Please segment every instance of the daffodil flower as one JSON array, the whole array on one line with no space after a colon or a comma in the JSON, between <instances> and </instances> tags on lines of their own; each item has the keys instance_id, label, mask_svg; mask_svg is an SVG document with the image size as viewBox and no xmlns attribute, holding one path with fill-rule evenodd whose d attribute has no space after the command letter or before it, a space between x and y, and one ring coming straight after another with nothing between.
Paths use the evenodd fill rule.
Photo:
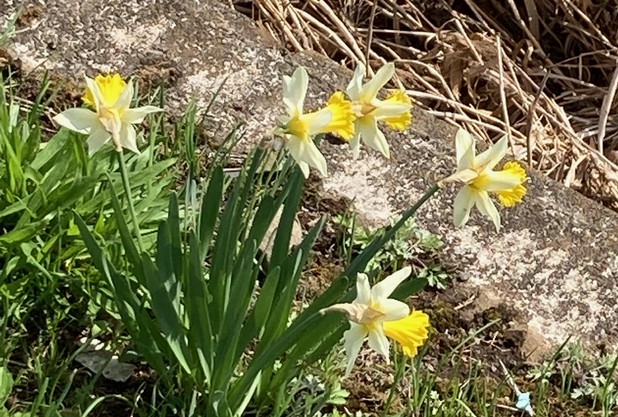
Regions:
<instances>
[{"instance_id":1,"label":"daffodil flower","mask_svg":"<svg viewBox=\"0 0 618 417\"><path fill-rule=\"evenodd\" d=\"M357 294L356 298L352 303L336 304L321 311L333 311L345 312L350 322L350 329L344 333L345 348L347 357L346 375L350 374L364 340L368 339L369 347L385 357L388 363L390 343L387 336L395 340L401 344L406 355L413 356L417 353L417 349L427 337L428 317L420 311L415 311L411 314L408 305L398 300L388 298L391 294L411 273L411 267L406 267L389 276L371 288L369 284L368 277L364 274L358 273L356 286Z\"/></svg>"},{"instance_id":2,"label":"daffodil flower","mask_svg":"<svg viewBox=\"0 0 618 417\"><path fill-rule=\"evenodd\" d=\"M460 181L465 184L456 196L454 203L454 225L459 226L465 225L469 218L472 207L476 206L482 214L490 218L499 232L501 221L499 212L490 197L490 193L496 194L500 203L506 207L511 207L522 200L527 190L523 184L527 179L526 172L522 165L517 162L508 162L504 165L502 170L494 171L495 166L503 159L507 151L507 137L501 139L489 149L477 156L475 152L475 140L466 130L460 129L456 136L457 172L443 181Z\"/></svg>"},{"instance_id":3,"label":"daffodil flower","mask_svg":"<svg viewBox=\"0 0 618 417\"><path fill-rule=\"evenodd\" d=\"M379 92L392 77L395 70L394 63L388 63L381 68L370 81L363 85L363 77L365 73L365 68L362 64L357 67L353 77L347 88L347 94L352 101L352 107L356 115L355 126L355 133L350 143L354 156L359 157L361 139L367 146L380 152L386 157L390 158L390 150L384 134L378 127L378 122L384 122L392 128L398 130L403 131L411 124L412 118L410 111L412 106L410 99L403 90L395 90L384 101L377 98Z\"/></svg>"},{"instance_id":4,"label":"daffodil flower","mask_svg":"<svg viewBox=\"0 0 618 417\"><path fill-rule=\"evenodd\" d=\"M326 133L334 133L345 139L350 139L353 134L355 116L352 111L350 103L340 91L331 96L326 107L315 112L304 113L304 103L308 86L308 76L306 70L302 67L298 67L291 77L284 76L284 96L283 100L287 115L279 117L279 126L275 131L285 137L288 150L301 169L305 177L309 177L309 168L312 167L318 170L322 176L327 176L327 167L325 158L320 152L313 139L315 135Z\"/></svg>"},{"instance_id":5,"label":"daffodil flower","mask_svg":"<svg viewBox=\"0 0 618 417\"><path fill-rule=\"evenodd\" d=\"M94 80L86 77L87 87L82 101L93 109L77 108L68 109L55 116L54 120L60 125L74 131L88 135L87 143L90 155L95 152L111 139L119 152L125 147L139 154L136 142L136 132L132 124L141 123L147 114L163 110L154 106L147 106L136 108L129 108L134 92L132 81L126 82L117 74L104 76L99 74Z\"/></svg>"}]
</instances>

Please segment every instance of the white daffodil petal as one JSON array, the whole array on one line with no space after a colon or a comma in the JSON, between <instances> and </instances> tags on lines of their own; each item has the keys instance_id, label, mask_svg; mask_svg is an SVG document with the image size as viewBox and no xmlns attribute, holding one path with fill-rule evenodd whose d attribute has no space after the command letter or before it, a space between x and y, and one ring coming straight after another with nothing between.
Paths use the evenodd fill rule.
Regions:
<instances>
[{"instance_id":1,"label":"white daffodil petal","mask_svg":"<svg viewBox=\"0 0 618 417\"><path fill-rule=\"evenodd\" d=\"M372 99L376 97L380 89L381 89L389 82L393 75L395 70L395 67L393 63L387 63L381 68L369 82L362 87L361 92L361 96L367 99Z\"/></svg>"},{"instance_id":2,"label":"white daffodil petal","mask_svg":"<svg viewBox=\"0 0 618 417\"><path fill-rule=\"evenodd\" d=\"M412 107L412 104L400 103L393 103L385 101L380 101L377 106L377 108L371 113L377 120L381 120L385 118L401 116L403 114L409 112Z\"/></svg>"},{"instance_id":3,"label":"white daffodil petal","mask_svg":"<svg viewBox=\"0 0 618 417\"><path fill-rule=\"evenodd\" d=\"M320 174L324 177L328 176L327 175L327 164L325 158L319 150L314 142L311 139L306 145L306 152L305 150L306 158L306 162L311 166L317 169Z\"/></svg>"},{"instance_id":4,"label":"white daffodil petal","mask_svg":"<svg viewBox=\"0 0 618 417\"><path fill-rule=\"evenodd\" d=\"M459 129L456 135L455 141L456 149L456 156L457 160L458 170L471 169L474 167L475 153L475 141L473 137L467 131L463 129Z\"/></svg>"},{"instance_id":5,"label":"white daffodil petal","mask_svg":"<svg viewBox=\"0 0 618 417\"><path fill-rule=\"evenodd\" d=\"M308 167L302 165L301 161L307 165L317 169L323 176L326 176L327 168L325 159L313 141L309 139L303 139L290 135L288 137L288 149L293 158L299 165L306 178L309 176L309 171Z\"/></svg>"},{"instance_id":6,"label":"white daffodil petal","mask_svg":"<svg viewBox=\"0 0 618 417\"><path fill-rule=\"evenodd\" d=\"M454 222L455 226L459 227L465 225L469 218L471 209L474 205L476 200L475 191L472 187L467 186L463 186L458 193L454 201Z\"/></svg>"},{"instance_id":7,"label":"white daffodil petal","mask_svg":"<svg viewBox=\"0 0 618 417\"><path fill-rule=\"evenodd\" d=\"M101 126L97 113L83 108L71 108L73 109L68 109L57 115L52 119L61 126L80 133L85 134L89 133L94 128Z\"/></svg>"},{"instance_id":8,"label":"white daffodil petal","mask_svg":"<svg viewBox=\"0 0 618 417\"><path fill-rule=\"evenodd\" d=\"M366 69L363 64L359 64L356 68L352 78L346 90L347 95L349 96L351 100L358 100L360 97L363 79Z\"/></svg>"},{"instance_id":9,"label":"white daffodil petal","mask_svg":"<svg viewBox=\"0 0 618 417\"><path fill-rule=\"evenodd\" d=\"M310 169L308 164L305 162L301 161L297 161L297 164L301 170L302 173L305 178L309 178L310 173Z\"/></svg>"},{"instance_id":10,"label":"white daffodil petal","mask_svg":"<svg viewBox=\"0 0 618 417\"><path fill-rule=\"evenodd\" d=\"M389 346L390 344L384 333L382 327L378 327L369 332L368 337L368 341L369 347L378 353L384 356L388 364L389 360Z\"/></svg>"},{"instance_id":11,"label":"white daffodil petal","mask_svg":"<svg viewBox=\"0 0 618 417\"><path fill-rule=\"evenodd\" d=\"M290 91L290 87L289 87L292 82L292 77L285 75L283 77L283 101L286 111L290 116L290 117L294 116L297 112L294 101L291 100L291 97L288 97L288 91Z\"/></svg>"},{"instance_id":12,"label":"white daffodil petal","mask_svg":"<svg viewBox=\"0 0 618 417\"><path fill-rule=\"evenodd\" d=\"M324 132L333 119L333 112L327 108L323 108L317 112L312 114L308 120L308 126L307 130L309 135L315 135Z\"/></svg>"},{"instance_id":13,"label":"white daffodil petal","mask_svg":"<svg viewBox=\"0 0 618 417\"><path fill-rule=\"evenodd\" d=\"M295 161L299 164L303 159L303 150L302 152L303 139L297 137L292 135L287 135L287 146L288 150Z\"/></svg>"},{"instance_id":14,"label":"white daffodil petal","mask_svg":"<svg viewBox=\"0 0 618 417\"><path fill-rule=\"evenodd\" d=\"M86 83L88 88L92 94L94 101L95 108L98 112L101 106L104 102L103 95L97 83L92 79L86 76L85 77Z\"/></svg>"},{"instance_id":15,"label":"white daffodil petal","mask_svg":"<svg viewBox=\"0 0 618 417\"><path fill-rule=\"evenodd\" d=\"M132 109L130 108L125 110L122 115L122 121L126 123L137 124L142 123L145 117L149 114L164 110L158 107L148 105L150 106L145 106L137 108Z\"/></svg>"},{"instance_id":16,"label":"white daffodil petal","mask_svg":"<svg viewBox=\"0 0 618 417\"><path fill-rule=\"evenodd\" d=\"M387 277L383 280L376 284L371 290L371 295L373 299L388 298L392 293L411 273L411 267L407 266L395 272Z\"/></svg>"},{"instance_id":17,"label":"white daffodil petal","mask_svg":"<svg viewBox=\"0 0 618 417\"><path fill-rule=\"evenodd\" d=\"M361 325L354 323L350 323L350 329L344 332L344 343L346 354L347 359L346 376L350 374L365 338L367 333L366 332L363 325Z\"/></svg>"},{"instance_id":18,"label":"white daffodil petal","mask_svg":"<svg viewBox=\"0 0 618 417\"><path fill-rule=\"evenodd\" d=\"M489 149L479 155L476 159L476 167L479 171L484 170L490 170L494 168L505 156L507 151L507 137L503 137Z\"/></svg>"},{"instance_id":19,"label":"white daffodil petal","mask_svg":"<svg viewBox=\"0 0 618 417\"><path fill-rule=\"evenodd\" d=\"M355 127L355 133L349 143L354 158L357 159L360 155L360 139L361 141L360 135L358 131L358 129L359 128ZM356 122L355 121L355 126L356 126Z\"/></svg>"},{"instance_id":20,"label":"white daffodil petal","mask_svg":"<svg viewBox=\"0 0 618 417\"><path fill-rule=\"evenodd\" d=\"M124 88L120 94L120 95L116 101L112 106L116 108L129 108L134 94L134 89L132 80L129 81Z\"/></svg>"},{"instance_id":21,"label":"white daffodil petal","mask_svg":"<svg viewBox=\"0 0 618 417\"><path fill-rule=\"evenodd\" d=\"M120 145L124 148L128 149L136 153L140 153L136 141L136 132L132 125L128 124L122 124L119 137L120 141Z\"/></svg>"},{"instance_id":22,"label":"white daffodil petal","mask_svg":"<svg viewBox=\"0 0 618 417\"><path fill-rule=\"evenodd\" d=\"M379 301L380 306L378 307L383 314L384 315L380 318L384 321L393 321L402 319L406 317L410 314L410 310L409 306L405 303L398 300L388 299Z\"/></svg>"},{"instance_id":23,"label":"white daffodil petal","mask_svg":"<svg viewBox=\"0 0 618 417\"><path fill-rule=\"evenodd\" d=\"M522 181L520 176L508 171L488 171L483 174L483 189L486 191L493 191L506 190L511 189L520 184Z\"/></svg>"},{"instance_id":24,"label":"white daffodil petal","mask_svg":"<svg viewBox=\"0 0 618 417\"><path fill-rule=\"evenodd\" d=\"M303 107L308 85L308 75L306 71L303 67L298 67L294 72L292 76L288 78L287 82L284 82L284 103L289 113L293 115L297 112L301 114L303 113Z\"/></svg>"},{"instance_id":25,"label":"white daffodil petal","mask_svg":"<svg viewBox=\"0 0 618 417\"><path fill-rule=\"evenodd\" d=\"M375 149L384 155L385 158L390 159L390 149L384 133L378 128L377 130L376 128L376 140L373 147L371 148Z\"/></svg>"},{"instance_id":26,"label":"white daffodil petal","mask_svg":"<svg viewBox=\"0 0 618 417\"><path fill-rule=\"evenodd\" d=\"M376 119L369 115L361 118L357 119L356 127L361 138L364 143L371 148L380 152L387 158L390 156L389 147L384 135L379 130L377 126Z\"/></svg>"},{"instance_id":27,"label":"white daffodil petal","mask_svg":"<svg viewBox=\"0 0 618 417\"><path fill-rule=\"evenodd\" d=\"M101 127L94 130L92 132L88 138L87 143L89 155L93 154L101 148L105 143L111 139L111 134L108 132L101 126Z\"/></svg>"},{"instance_id":28,"label":"white daffodil petal","mask_svg":"<svg viewBox=\"0 0 618 417\"><path fill-rule=\"evenodd\" d=\"M357 294L356 299L353 301L356 303L369 304L371 299L371 289L367 275L362 273L358 273L357 276L356 286Z\"/></svg>"},{"instance_id":29,"label":"white daffodil petal","mask_svg":"<svg viewBox=\"0 0 618 417\"><path fill-rule=\"evenodd\" d=\"M463 169L442 180L443 183L452 182L456 181L461 182L465 184L469 183L478 177L478 173L471 169Z\"/></svg>"},{"instance_id":30,"label":"white daffodil petal","mask_svg":"<svg viewBox=\"0 0 618 417\"><path fill-rule=\"evenodd\" d=\"M483 215L487 216L491 219L495 226L497 231L499 231L501 226L501 222L500 215L495 205L491 199L490 200L489 194L485 192L480 192L476 200L476 203L479 210Z\"/></svg>"}]
</instances>

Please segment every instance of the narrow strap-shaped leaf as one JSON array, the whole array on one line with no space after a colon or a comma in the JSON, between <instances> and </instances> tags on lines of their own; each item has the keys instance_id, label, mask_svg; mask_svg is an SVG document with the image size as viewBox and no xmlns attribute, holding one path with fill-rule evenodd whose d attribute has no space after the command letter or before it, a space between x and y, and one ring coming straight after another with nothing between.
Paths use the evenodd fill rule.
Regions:
<instances>
[{"instance_id":1,"label":"narrow strap-shaped leaf","mask_svg":"<svg viewBox=\"0 0 618 417\"><path fill-rule=\"evenodd\" d=\"M439 190L439 185L432 185L425 193L414 205L404 212L399 220L392 227L388 229L380 236L376 236L372 241L352 262L342 275L351 277L364 270L369 261L374 257L377 252L383 248L386 243L392 239L400 228L404 226L410 217L412 217L421 206Z\"/></svg>"},{"instance_id":2,"label":"narrow strap-shaped leaf","mask_svg":"<svg viewBox=\"0 0 618 417\"><path fill-rule=\"evenodd\" d=\"M160 223L157 235L157 244L156 263L160 278L163 279L157 285L162 284L165 289L166 298L171 302L176 316L180 322L182 317L180 290L180 285L177 277L175 262L182 263L182 253L178 254L175 252L181 248L175 247L169 225L167 222ZM147 287L150 287L150 282L146 276Z\"/></svg>"},{"instance_id":3,"label":"narrow strap-shaped leaf","mask_svg":"<svg viewBox=\"0 0 618 417\"><path fill-rule=\"evenodd\" d=\"M239 200L240 186L237 182L225 206L219 226L213 250L210 273L209 283L210 291L212 295L211 306L211 316L213 328L219 328L222 320L226 303L225 292L228 285L230 271L229 270L231 262L237 250L236 246L239 234L238 218L237 213Z\"/></svg>"},{"instance_id":4,"label":"narrow strap-shaped leaf","mask_svg":"<svg viewBox=\"0 0 618 417\"><path fill-rule=\"evenodd\" d=\"M114 187L108 173L108 178L110 197L118 230L127 256L134 268L139 269L138 267L141 263L139 252L135 244L134 239L129 229L124 216L124 213L121 207Z\"/></svg>"},{"instance_id":5,"label":"narrow strap-shaped leaf","mask_svg":"<svg viewBox=\"0 0 618 417\"><path fill-rule=\"evenodd\" d=\"M129 284L129 280L123 275L116 272L107 262L104 257L103 262L104 267L103 271L113 291L115 300L124 323L133 339L138 347L140 352L154 369L160 373L164 373L167 369L162 353L168 354L169 349L168 344L161 335L159 326L152 319L144 307L144 301L140 301L134 291Z\"/></svg>"},{"instance_id":6,"label":"narrow strap-shaped leaf","mask_svg":"<svg viewBox=\"0 0 618 417\"><path fill-rule=\"evenodd\" d=\"M261 353L256 352L244 374L235 382L228 397L230 400L230 405L233 410L237 409L243 397L254 383L260 372L272 365L277 358L293 346L300 335L311 325L319 321L319 313L313 316L314 320L306 320L288 331L275 341L269 345L267 349L263 349Z\"/></svg>"},{"instance_id":7,"label":"narrow strap-shaped leaf","mask_svg":"<svg viewBox=\"0 0 618 417\"><path fill-rule=\"evenodd\" d=\"M248 221L245 209L253 188L253 179L260 164L260 152L255 151L250 161L249 169L243 169L235 183L222 215L213 252L211 268L210 284L212 299L211 319L214 328L220 328L222 319L229 302L229 294L232 281L233 260L238 252L238 243L243 227Z\"/></svg>"},{"instance_id":8,"label":"narrow strap-shaped leaf","mask_svg":"<svg viewBox=\"0 0 618 417\"><path fill-rule=\"evenodd\" d=\"M264 387L264 394L267 395L282 386L286 386L289 381L296 373L292 372L294 367L298 366L302 363L304 367L310 366L316 361L324 358L340 340L347 325L342 319L341 315L330 314L322 317L315 326L309 326L306 331L299 337L295 346L287 355L283 365L269 382L268 387Z\"/></svg>"},{"instance_id":9,"label":"narrow strap-shaped leaf","mask_svg":"<svg viewBox=\"0 0 618 417\"><path fill-rule=\"evenodd\" d=\"M34 236L40 233L40 230L44 228L44 226L47 222L46 220L42 220L37 222L31 223L27 225L19 227L19 226L7 233L0 235L0 245L10 246L30 239Z\"/></svg>"},{"instance_id":10,"label":"narrow strap-shaped leaf","mask_svg":"<svg viewBox=\"0 0 618 417\"><path fill-rule=\"evenodd\" d=\"M100 182L99 178L93 176L74 178L70 183L66 183L54 190L48 197L48 204L39 212L41 217L60 209L65 209L74 206L76 202L82 199L85 193L88 193L96 185Z\"/></svg>"},{"instance_id":11,"label":"narrow strap-shaped leaf","mask_svg":"<svg viewBox=\"0 0 618 417\"><path fill-rule=\"evenodd\" d=\"M426 278L415 278L406 281L398 286L391 296L393 298L403 300L411 296L420 292L427 286L428 282Z\"/></svg>"},{"instance_id":12,"label":"narrow strap-shaped leaf","mask_svg":"<svg viewBox=\"0 0 618 417\"><path fill-rule=\"evenodd\" d=\"M167 225L170 235L170 252L173 269L177 277L181 277L183 269L182 250L180 223L180 219L178 201L176 193L172 193L169 200Z\"/></svg>"},{"instance_id":13,"label":"narrow strap-shaped leaf","mask_svg":"<svg viewBox=\"0 0 618 417\"><path fill-rule=\"evenodd\" d=\"M208 252L218 215L224 188L224 175L222 167L215 168L208 184L207 190L201 202L201 211L198 226L200 251L199 254L202 261L204 260Z\"/></svg>"},{"instance_id":14,"label":"narrow strap-shaped leaf","mask_svg":"<svg viewBox=\"0 0 618 417\"><path fill-rule=\"evenodd\" d=\"M257 244L254 240L245 244L238 257L233 274L234 282L229 295L230 301L225 312L221 325L216 355L217 366L213 373L213 389L227 389L236 367L242 353L236 348L240 339L254 288L259 268L254 261Z\"/></svg>"},{"instance_id":15,"label":"narrow strap-shaped leaf","mask_svg":"<svg viewBox=\"0 0 618 417\"><path fill-rule=\"evenodd\" d=\"M251 229L249 233L248 240L255 240L258 242L263 242L267 231L271 225L276 214L277 208L274 199L270 196L265 196L261 202L257 211L253 218Z\"/></svg>"},{"instance_id":16,"label":"narrow strap-shaped leaf","mask_svg":"<svg viewBox=\"0 0 618 417\"><path fill-rule=\"evenodd\" d=\"M322 217L318 223L312 227L296 250L288 257L286 262L282 265L281 274L281 278L279 279L277 291L278 295L275 305L272 309L263 337L267 344L269 340L274 340L285 329L297 289L298 281L301 275L303 267L306 263L312 247L325 222L325 217Z\"/></svg>"},{"instance_id":17,"label":"narrow strap-shaped leaf","mask_svg":"<svg viewBox=\"0 0 618 417\"><path fill-rule=\"evenodd\" d=\"M151 307L158 319L162 332L166 334L175 334L181 332L183 327L180 319L174 306L173 294L169 288L176 289L176 281L172 271L164 269L158 269L147 254L143 254L141 258L144 269L145 282L144 284L151 298Z\"/></svg>"},{"instance_id":18,"label":"narrow strap-shaped leaf","mask_svg":"<svg viewBox=\"0 0 618 417\"><path fill-rule=\"evenodd\" d=\"M165 368L160 352L157 346L161 346L162 339L158 331L152 331L152 320L145 315L145 311L126 278L115 271L113 267L106 260L103 251L88 228L79 215L75 213L75 221L95 265L107 280L114 294L119 311L133 338L144 348L142 352L150 364L159 372L163 372Z\"/></svg>"},{"instance_id":19,"label":"narrow strap-shaped leaf","mask_svg":"<svg viewBox=\"0 0 618 417\"><path fill-rule=\"evenodd\" d=\"M179 316L175 306L174 295L177 283L172 271L158 270L148 255L143 254L142 261L146 285L151 298L151 307L157 318L161 331L163 332L171 350L180 364L187 373L191 374L191 369L186 358L188 354L183 322Z\"/></svg>"},{"instance_id":20,"label":"narrow strap-shaped leaf","mask_svg":"<svg viewBox=\"0 0 618 417\"><path fill-rule=\"evenodd\" d=\"M195 351L202 367L202 372L205 379L209 381L214 365L214 355L213 340L214 336L208 309L209 299L208 288L206 284L206 279L202 265L200 243L192 232L190 239L190 247L187 285L185 293L185 306L189 324L188 341L189 347Z\"/></svg>"},{"instance_id":21,"label":"narrow strap-shaped leaf","mask_svg":"<svg viewBox=\"0 0 618 417\"><path fill-rule=\"evenodd\" d=\"M132 169L129 170L129 181L132 190L138 189L142 187L147 186L152 182L152 179L158 177L177 161L173 158L169 158L137 171ZM85 202L80 211L84 212L94 211L106 202L107 198L104 194L100 193L93 198L92 200ZM114 174L110 174L112 185L121 184L120 174L116 173ZM120 196L124 195L124 189L120 186L116 196Z\"/></svg>"},{"instance_id":22,"label":"narrow strap-shaped leaf","mask_svg":"<svg viewBox=\"0 0 618 417\"><path fill-rule=\"evenodd\" d=\"M276 291L278 281L280 277L280 267L271 268L260 291L258 297L252 310L245 320L236 348L237 350L236 355L239 357L254 339L260 338L268 320L277 294Z\"/></svg>"},{"instance_id":23,"label":"narrow strap-shaped leaf","mask_svg":"<svg viewBox=\"0 0 618 417\"><path fill-rule=\"evenodd\" d=\"M276 266L270 270L261 289L257 300L254 306L253 315L253 321L258 332L260 332L264 327L271 313L275 297L281 270L280 266ZM251 338L256 337L256 335L247 335Z\"/></svg>"},{"instance_id":24,"label":"narrow strap-shaped leaf","mask_svg":"<svg viewBox=\"0 0 618 417\"><path fill-rule=\"evenodd\" d=\"M60 129L45 145L37 154L35 158L30 165L34 170L40 170L66 146L70 133L69 129Z\"/></svg>"},{"instance_id":25,"label":"narrow strap-shaped leaf","mask_svg":"<svg viewBox=\"0 0 618 417\"><path fill-rule=\"evenodd\" d=\"M280 218L275 239L273 245L272 254L270 262L271 265L281 265L284 261L289 251L290 240L296 214L302 194L302 176L299 172L295 171L288 187L290 191L285 203L283 211Z\"/></svg>"},{"instance_id":26,"label":"narrow strap-shaped leaf","mask_svg":"<svg viewBox=\"0 0 618 417\"><path fill-rule=\"evenodd\" d=\"M74 213L74 218L85 244L95 265L99 271L103 271L104 267L103 260L104 255L102 249L96 241L93 235L79 214Z\"/></svg>"}]
</instances>

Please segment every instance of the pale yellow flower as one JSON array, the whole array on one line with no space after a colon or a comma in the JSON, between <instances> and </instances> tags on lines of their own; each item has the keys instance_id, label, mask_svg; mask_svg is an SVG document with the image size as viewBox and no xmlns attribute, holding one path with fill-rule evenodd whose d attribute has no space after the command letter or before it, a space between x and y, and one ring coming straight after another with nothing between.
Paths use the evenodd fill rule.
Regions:
<instances>
[{"instance_id":1,"label":"pale yellow flower","mask_svg":"<svg viewBox=\"0 0 618 417\"><path fill-rule=\"evenodd\" d=\"M507 162L501 171L493 171L494 167L503 159L507 151L507 138L503 138L486 151L477 156L475 150L475 140L466 130L460 129L456 134L457 173L449 177L444 181L460 181L465 184L456 196L454 203L454 222L456 226L464 226L468 220L472 206L476 206L482 214L489 217L494 223L496 230L500 230L501 222L500 215L489 194L493 193L497 195L500 202L507 207L511 207L521 201L526 193L525 182L527 178L525 169L517 162Z\"/></svg>"},{"instance_id":2,"label":"pale yellow flower","mask_svg":"<svg viewBox=\"0 0 618 417\"><path fill-rule=\"evenodd\" d=\"M304 113L304 103L308 86L308 76L306 70L302 67L298 67L291 77L284 76L284 96L283 100L287 115L279 118L279 127L276 131L285 137L288 150L301 169L305 177L309 177L309 168L312 167L318 170L322 176L327 176L327 169L326 160L317 147L313 139L315 135L326 133L334 133L345 139L352 137L354 130L354 115L351 108L351 104L340 91L332 95L326 107L315 112Z\"/></svg>"},{"instance_id":3,"label":"pale yellow flower","mask_svg":"<svg viewBox=\"0 0 618 417\"><path fill-rule=\"evenodd\" d=\"M154 106L147 106L136 108L129 108L134 92L132 81L126 83L118 74L106 75L98 75L94 80L86 77L87 88L83 97L83 102L93 109L79 108L68 109L55 116L54 120L60 125L77 132L89 135L87 141L90 155L102 147L106 142L112 139L117 150L121 151L123 147L139 153L136 142L136 132L132 124L141 123L147 114L163 110Z\"/></svg>"},{"instance_id":4,"label":"pale yellow flower","mask_svg":"<svg viewBox=\"0 0 618 417\"><path fill-rule=\"evenodd\" d=\"M401 344L405 354L412 356L427 337L428 318L421 312L415 312L411 314L408 305L398 300L388 298L391 294L411 273L411 267L405 267L389 276L371 288L369 284L368 277L364 274L358 274L356 286L357 294L356 298L352 303L336 304L322 311L340 311L346 313L350 323L350 329L344 333L345 348L347 357L346 375L350 374L363 342L367 337L369 347L385 357L388 363L390 343L387 336L395 340Z\"/></svg>"},{"instance_id":5,"label":"pale yellow flower","mask_svg":"<svg viewBox=\"0 0 618 417\"><path fill-rule=\"evenodd\" d=\"M365 73L365 68L362 64L357 67L353 77L347 89L347 93L352 101L352 106L356 116L354 138L349 142L355 158L359 156L361 140L369 147L380 152L386 157L390 157L389 145L383 132L379 129L378 122L384 122L392 128L398 130L403 131L411 124L412 118L410 111L412 107L411 101L404 90L395 90L384 101L377 98L379 92L393 76L395 68L393 63L388 63L381 68L369 82L363 85L363 77Z\"/></svg>"}]
</instances>

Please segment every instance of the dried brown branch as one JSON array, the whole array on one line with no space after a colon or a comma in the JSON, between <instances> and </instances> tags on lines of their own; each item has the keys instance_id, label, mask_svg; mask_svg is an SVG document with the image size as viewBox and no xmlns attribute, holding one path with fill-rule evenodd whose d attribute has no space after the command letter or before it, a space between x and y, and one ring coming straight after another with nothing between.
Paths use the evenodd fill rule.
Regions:
<instances>
[{"instance_id":1,"label":"dried brown branch","mask_svg":"<svg viewBox=\"0 0 618 417\"><path fill-rule=\"evenodd\" d=\"M618 33L618 11L583 0L462 1L436 0L248 0L237 4L238 8L259 19L267 31L276 35L283 45L292 50L313 49L353 68L358 62L366 62L375 68L388 60L395 61L398 69L395 83L407 89L416 102L433 114L455 124L463 125L482 138L489 140L508 134L515 157L527 158L529 165L617 209L618 207L618 133L618 104L613 101L618 85L618 38L608 35Z\"/></svg>"}]
</instances>

